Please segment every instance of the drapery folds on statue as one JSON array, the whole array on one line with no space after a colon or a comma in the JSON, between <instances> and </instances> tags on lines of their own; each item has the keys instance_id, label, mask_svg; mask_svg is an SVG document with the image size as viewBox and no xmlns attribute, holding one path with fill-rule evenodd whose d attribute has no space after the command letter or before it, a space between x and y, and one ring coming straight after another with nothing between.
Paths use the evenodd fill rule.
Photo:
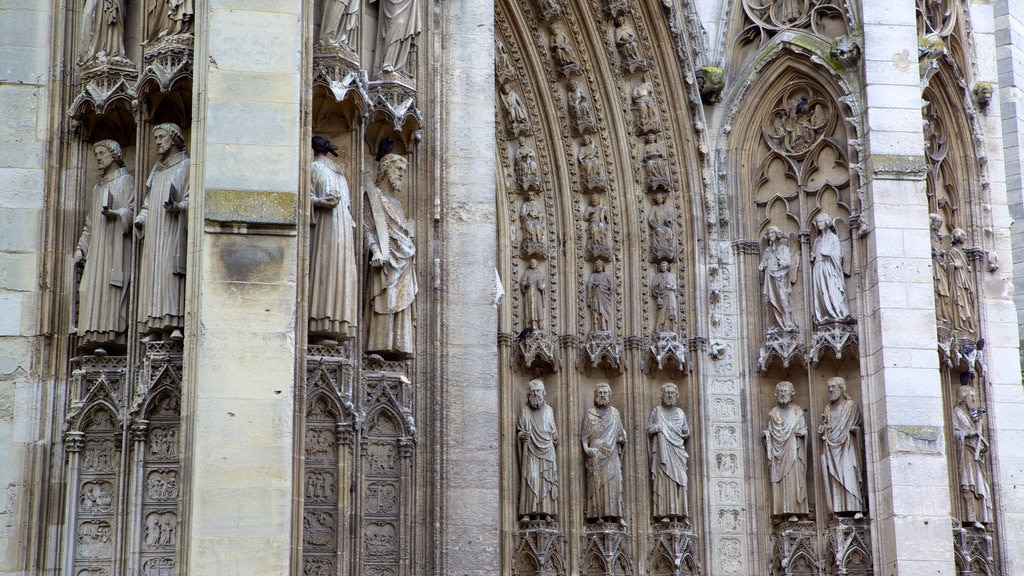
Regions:
<instances>
[{"instance_id":1,"label":"drapery folds on statue","mask_svg":"<svg viewBox=\"0 0 1024 576\"><path fill-rule=\"evenodd\" d=\"M676 406L678 398L678 389L673 383L665 383L662 387L662 404L652 409L647 422L647 429L650 439L650 449L652 488L652 515L655 519L670 520L680 520L688 515L688 454L684 444L691 434L685 414L682 409Z\"/></svg>"},{"instance_id":2,"label":"drapery folds on statue","mask_svg":"<svg viewBox=\"0 0 1024 576\"><path fill-rule=\"evenodd\" d=\"M772 496L772 514L776 516L788 516L793 519L800 515L805 515L809 512L806 479L807 466L806 453L807 427L803 409L792 402L794 391L793 384L787 381L777 383L778 405L770 410L768 426L764 433L768 457Z\"/></svg>"},{"instance_id":3,"label":"drapery folds on statue","mask_svg":"<svg viewBox=\"0 0 1024 576\"><path fill-rule=\"evenodd\" d=\"M865 511L861 481L862 473L860 451L860 432L861 414L859 406L847 395L845 379L839 377L832 377L827 382L830 401L823 414L823 422L818 428L824 442L823 451L821 456L827 499L833 514L852 514L859 519Z\"/></svg>"},{"instance_id":4,"label":"drapery folds on statue","mask_svg":"<svg viewBox=\"0 0 1024 576\"><path fill-rule=\"evenodd\" d=\"M587 411L581 424L581 440L586 462L586 491L585 518L589 521L618 521L624 525L623 486L621 459L622 446L626 443L626 433L618 410L610 405L611 388L607 383L599 383L595 390L594 406Z\"/></svg>"},{"instance_id":5,"label":"drapery folds on statue","mask_svg":"<svg viewBox=\"0 0 1024 576\"><path fill-rule=\"evenodd\" d=\"M518 511L521 519L526 520L535 515L550 521L556 512L556 504L558 497L558 475L555 448L558 441L558 434L552 408L544 402L545 390L542 380L531 380L527 402L521 408L517 424L517 435L520 445L520 486Z\"/></svg>"}]
</instances>

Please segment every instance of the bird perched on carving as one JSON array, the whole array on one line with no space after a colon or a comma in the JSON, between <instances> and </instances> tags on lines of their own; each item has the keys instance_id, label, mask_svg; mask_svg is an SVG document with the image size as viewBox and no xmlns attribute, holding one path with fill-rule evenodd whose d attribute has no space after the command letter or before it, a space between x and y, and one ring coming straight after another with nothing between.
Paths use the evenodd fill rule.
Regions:
<instances>
[{"instance_id":1,"label":"bird perched on carving","mask_svg":"<svg viewBox=\"0 0 1024 576\"><path fill-rule=\"evenodd\" d=\"M807 97L801 97L797 102L795 109L795 112L799 114L804 112L806 108L808 101Z\"/></svg>"},{"instance_id":2,"label":"bird perched on carving","mask_svg":"<svg viewBox=\"0 0 1024 576\"><path fill-rule=\"evenodd\" d=\"M375 161L380 162L382 158L391 152L394 148L395 144L394 140L391 136L387 136L379 143L375 158Z\"/></svg>"},{"instance_id":3,"label":"bird perched on carving","mask_svg":"<svg viewBox=\"0 0 1024 576\"><path fill-rule=\"evenodd\" d=\"M521 342L529 338L533 334L534 330L533 326L528 326L522 330L514 339L515 342Z\"/></svg>"}]
</instances>

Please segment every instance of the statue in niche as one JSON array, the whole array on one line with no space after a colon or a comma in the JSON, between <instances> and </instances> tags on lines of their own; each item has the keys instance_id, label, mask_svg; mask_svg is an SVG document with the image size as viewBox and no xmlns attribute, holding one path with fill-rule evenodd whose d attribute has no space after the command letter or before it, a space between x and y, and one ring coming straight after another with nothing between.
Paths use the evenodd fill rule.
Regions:
<instances>
[{"instance_id":1,"label":"statue in niche","mask_svg":"<svg viewBox=\"0 0 1024 576\"><path fill-rule=\"evenodd\" d=\"M378 3L378 16L376 58L376 69L381 76L390 76L395 74L412 75L408 69L412 44L421 31L419 0L369 0L370 3Z\"/></svg>"},{"instance_id":2,"label":"statue in niche","mask_svg":"<svg viewBox=\"0 0 1024 576\"><path fill-rule=\"evenodd\" d=\"M354 32L359 23L361 0L325 0L319 38L320 43L327 46L351 48L354 37Z\"/></svg>"},{"instance_id":3,"label":"statue in niche","mask_svg":"<svg viewBox=\"0 0 1024 576\"><path fill-rule=\"evenodd\" d=\"M558 495L558 474L555 450L558 440L558 433L551 407L545 403L545 386L541 379L530 380L526 404L521 407L517 425L517 436L520 446L520 494L518 511L522 522L534 517L550 522L555 514Z\"/></svg>"},{"instance_id":4,"label":"statue in niche","mask_svg":"<svg viewBox=\"0 0 1024 576\"><path fill-rule=\"evenodd\" d=\"M979 405L976 392L972 386L961 385L958 394L958 401L953 410L952 425L957 458L960 489L964 504L962 520L980 529L994 520L991 486L989 482L985 455L989 447L989 443L983 434L982 417L987 410Z\"/></svg>"},{"instance_id":5,"label":"statue in niche","mask_svg":"<svg viewBox=\"0 0 1024 576\"><path fill-rule=\"evenodd\" d=\"M379 163L374 186L366 190L366 203L364 230L364 238L370 257L371 270L369 274L367 292L371 302L372 314L370 321L367 342L367 351L388 357L401 358L411 357L414 350L412 305L418 290L414 261L416 251L402 206L394 194L401 192L408 163L406 159L396 154L386 154Z\"/></svg>"},{"instance_id":6,"label":"statue in niche","mask_svg":"<svg viewBox=\"0 0 1024 576\"><path fill-rule=\"evenodd\" d=\"M788 239L777 226L770 226L764 237L765 246L759 265L759 271L763 272L762 289L762 300L767 310L768 332L796 332L797 328L792 316L792 286L796 281L797 267L793 261Z\"/></svg>"},{"instance_id":7,"label":"statue in niche","mask_svg":"<svg viewBox=\"0 0 1024 576\"><path fill-rule=\"evenodd\" d=\"M664 522L676 521L681 522L688 514L688 454L684 444L691 434L684 411L676 405L679 395L677 387L674 383L663 383L661 395L661 405L654 408L649 415L647 423L647 431L650 438L650 450L652 485L652 514L655 519Z\"/></svg>"},{"instance_id":8,"label":"statue in niche","mask_svg":"<svg viewBox=\"0 0 1024 576\"><path fill-rule=\"evenodd\" d=\"M832 513L838 515L853 514L854 518L858 519L863 517L864 506L861 480L862 474L860 453L861 415L859 406L847 394L845 380L841 377L828 378L827 385L830 402L822 415L823 421L818 430L824 442L822 459L822 470L825 476L826 494Z\"/></svg>"},{"instance_id":9,"label":"statue in niche","mask_svg":"<svg viewBox=\"0 0 1024 576\"><path fill-rule=\"evenodd\" d=\"M578 70L581 66L578 57L569 37L562 28L553 23L549 28L551 39L550 48L555 65L559 67L563 72Z\"/></svg>"},{"instance_id":10,"label":"statue in niche","mask_svg":"<svg viewBox=\"0 0 1024 576\"><path fill-rule=\"evenodd\" d=\"M813 309L816 323L821 324L850 321L851 317L846 292L843 255L843 251L840 239L836 233L834 219L824 211L813 220L819 235L814 240L811 256L813 293L814 302Z\"/></svg>"},{"instance_id":11,"label":"statue in niche","mask_svg":"<svg viewBox=\"0 0 1024 576\"><path fill-rule=\"evenodd\" d=\"M787 516L789 521L795 521L809 512L806 482L807 463L806 458L807 427L803 409L792 402L795 392L793 384L788 381L780 381L777 385L777 393L778 405L770 410L768 427L764 432L769 465L772 496L772 516Z\"/></svg>"},{"instance_id":12,"label":"statue in niche","mask_svg":"<svg viewBox=\"0 0 1024 576\"><path fill-rule=\"evenodd\" d=\"M124 0L86 0L82 22L81 46L80 63L87 64L93 60L100 62L125 59L124 28Z\"/></svg>"},{"instance_id":13,"label":"statue in niche","mask_svg":"<svg viewBox=\"0 0 1024 576\"><path fill-rule=\"evenodd\" d=\"M580 167L582 187L587 190L607 188L607 181L605 176L600 153L591 136L583 136L580 146L577 150L577 161Z\"/></svg>"},{"instance_id":14,"label":"statue in niche","mask_svg":"<svg viewBox=\"0 0 1024 576\"><path fill-rule=\"evenodd\" d=\"M596 332L611 332L611 320L614 314L614 288L611 275L605 271L605 263L601 260L596 260L593 265L593 270L586 284L587 300L591 318L591 329Z\"/></svg>"},{"instance_id":15,"label":"statue in niche","mask_svg":"<svg viewBox=\"0 0 1024 576\"><path fill-rule=\"evenodd\" d=\"M193 33L195 11L194 6L194 0L149 0L148 20L149 28L147 43L152 43L162 38Z\"/></svg>"},{"instance_id":16,"label":"statue in niche","mask_svg":"<svg viewBox=\"0 0 1024 576\"><path fill-rule=\"evenodd\" d=\"M519 182L520 188L525 191L540 189L541 182L536 152L529 146L524 137L518 137L518 148L516 158L516 172Z\"/></svg>"},{"instance_id":17,"label":"statue in niche","mask_svg":"<svg viewBox=\"0 0 1024 576\"><path fill-rule=\"evenodd\" d=\"M975 295L973 271L967 255L963 249L967 241L966 233L961 228L954 228L951 233L951 243L946 254L947 262L947 273L949 288L949 298L951 305L952 326L955 330L968 333L974 333L974 324Z\"/></svg>"},{"instance_id":18,"label":"statue in niche","mask_svg":"<svg viewBox=\"0 0 1024 576\"><path fill-rule=\"evenodd\" d=\"M537 7L543 19L548 20L562 13L562 9L556 0L536 0Z\"/></svg>"},{"instance_id":19,"label":"statue in niche","mask_svg":"<svg viewBox=\"0 0 1024 576\"><path fill-rule=\"evenodd\" d=\"M645 59L641 56L636 38L636 33L632 25L622 16L617 16L614 21L615 30L614 33L614 39L622 60L624 66L631 71L638 67L643 67L645 63Z\"/></svg>"},{"instance_id":20,"label":"statue in niche","mask_svg":"<svg viewBox=\"0 0 1024 576\"><path fill-rule=\"evenodd\" d=\"M533 255L543 255L545 246L544 239L544 215L541 203L537 200L536 195L532 190L527 190L526 198L520 210L520 217L523 233L520 250L524 256Z\"/></svg>"},{"instance_id":21,"label":"statue in niche","mask_svg":"<svg viewBox=\"0 0 1024 576\"><path fill-rule=\"evenodd\" d=\"M536 330L544 330L545 307L544 296L547 286L547 282L543 272L539 268L539 262L535 259L531 259L527 270L523 272L520 283L520 287L523 297L524 317L526 321L526 327L530 327Z\"/></svg>"},{"instance_id":22,"label":"statue in niche","mask_svg":"<svg viewBox=\"0 0 1024 576\"><path fill-rule=\"evenodd\" d=\"M513 134L517 135L529 131L529 119L526 107L520 96L513 90L511 83L507 82L501 85L500 92L500 98L506 113L506 119Z\"/></svg>"},{"instance_id":23,"label":"statue in niche","mask_svg":"<svg viewBox=\"0 0 1024 576\"><path fill-rule=\"evenodd\" d=\"M591 194L589 204L583 213L583 219L586 225L587 247L587 257L591 259L599 259L603 258L610 259L611 255L611 248L608 236L608 221L606 213L606 208L601 201L601 197L597 194Z\"/></svg>"},{"instance_id":24,"label":"statue in niche","mask_svg":"<svg viewBox=\"0 0 1024 576\"><path fill-rule=\"evenodd\" d=\"M952 309L950 293L950 279L947 267L947 253L946 236L942 234L942 228L944 224L943 218L935 213L929 214L931 233L931 253L933 261L933 277L935 288L936 310L937 322L940 327L952 327Z\"/></svg>"},{"instance_id":25,"label":"statue in niche","mask_svg":"<svg viewBox=\"0 0 1024 576\"><path fill-rule=\"evenodd\" d=\"M84 264L78 295L77 331L82 349L92 349L96 355L105 355L108 347L124 348L128 319L128 285L131 272L131 234L134 215L134 178L124 166L123 152L119 144L112 140L102 140L93 145L93 150L101 175L100 180L93 189L84 227L73 256L74 265Z\"/></svg>"},{"instance_id":26,"label":"statue in niche","mask_svg":"<svg viewBox=\"0 0 1024 576\"><path fill-rule=\"evenodd\" d=\"M660 123L660 118L656 101L654 97L654 87L650 82L644 81L633 88L632 97L639 133L644 134L659 132L661 130Z\"/></svg>"},{"instance_id":27,"label":"statue in niche","mask_svg":"<svg viewBox=\"0 0 1024 576\"><path fill-rule=\"evenodd\" d=\"M645 137L644 158L645 169L648 189L653 190L668 190L670 183L668 166L664 144L660 142L655 134L649 134Z\"/></svg>"},{"instance_id":28,"label":"statue in niche","mask_svg":"<svg viewBox=\"0 0 1024 576\"><path fill-rule=\"evenodd\" d=\"M611 389L608 383L602 382L596 386L594 396L594 406L587 410L582 422L580 435L586 463L586 489L585 518L587 522L617 522L625 528L623 501L623 486L621 460L621 448L627 441L624 427L618 410L610 405Z\"/></svg>"},{"instance_id":29,"label":"statue in niche","mask_svg":"<svg viewBox=\"0 0 1024 576\"><path fill-rule=\"evenodd\" d=\"M654 332L675 332L677 325L678 312L677 295L677 284L676 275L670 270L668 261L661 261L658 265L658 271L651 280L651 293L655 300L656 307L655 311Z\"/></svg>"},{"instance_id":30,"label":"statue in niche","mask_svg":"<svg viewBox=\"0 0 1024 576\"><path fill-rule=\"evenodd\" d=\"M567 83L568 111L571 124L578 134L585 134L593 132L597 130L597 125L591 101L585 91L576 80L570 79Z\"/></svg>"},{"instance_id":31,"label":"statue in niche","mask_svg":"<svg viewBox=\"0 0 1024 576\"><path fill-rule=\"evenodd\" d=\"M190 159L184 148L185 140L180 128L175 124L167 123L156 126L153 130L155 149L159 157L152 170L146 184L146 197L134 222L136 233L142 240L139 270L139 297L138 314L139 332L144 335L144 341L181 340L184 316L184 286L189 196L189 181Z\"/></svg>"},{"instance_id":32,"label":"statue in niche","mask_svg":"<svg viewBox=\"0 0 1024 576\"><path fill-rule=\"evenodd\" d=\"M357 299L358 269L356 262L354 233L355 224L351 214L351 202L349 188L343 167L326 155L337 155L338 147L321 135L312 138L314 158L310 168L311 180L311 194L309 260L309 331L311 343L336 344L338 338L351 338L358 323L359 303Z\"/></svg>"},{"instance_id":33,"label":"statue in niche","mask_svg":"<svg viewBox=\"0 0 1024 576\"><path fill-rule=\"evenodd\" d=\"M651 230L650 235L650 252L652 261L675 261L675 238L673 229L674 209L666 203L667 195L659 192L653 195L653 204L647 214L648 224Z\"/></svg>"}]
</instances>

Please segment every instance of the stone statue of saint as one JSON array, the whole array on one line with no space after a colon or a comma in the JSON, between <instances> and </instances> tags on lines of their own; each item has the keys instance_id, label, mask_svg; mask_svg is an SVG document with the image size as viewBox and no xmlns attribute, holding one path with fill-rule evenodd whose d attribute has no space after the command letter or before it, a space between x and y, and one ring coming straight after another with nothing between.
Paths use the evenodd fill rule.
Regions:
<instances>
[{"instance_id":1,"label":"stone statue of saint","mask_svg":"<svg viewBox=\"0 0 1024 576\"><path fill-rule=\"evenodd\" d=\"M184 34L189 34L193 33L195 12L194 5L194 0L148 0L149 4L148 19L148 32L147 43L151 43L161 38Z\"/></svg>"},{"instance_id":2,"label":"stone statue of saint","mask_svg":"<svg viewBox=\"0 0 1024 576\"><path fill-rule=\"evenodd\" d=\"M821 458L827 497L832 513L838 515L853 514L855 518L863 518L864 505L862 493L862 473L860 452L861 432L861 415L859 406L847 395L845 379L839 377L828 378L827 384L830 402L823 414L823 422L818 428L824 442Z\"/></svg>"},{"instance_id":3,"label":"stone statue of saint","mask_svg":"<svg viewBox=\"0 0 1024 576\"><path fill-rule=\"evenodd\" d=\"M777 226L770 226L764 237L765 246L758 269L763 273L762 288L762 300L767 311L768 332L795 332L797 328L792 315L792 286L796 280L796 267L793 261L788 239Z\"/></svg>"},{"instance_id":4,"label":"stone statue of saint","mask_svg":"<svg viewBox=\"0 0 1024 576\"><path fill-rule=\"evenodd\" d=\"M521 223L523 227L524 237L532 242L539 243L543 243L544 232L543 215L543 210L533 191L527 191L525 200L520 212Z\"/></svg>"},{"instance_id":5,"label":"stone statue of saint","mask_svg":"<svg viewBox=\"0 0 1024 576\"><path fill-rule=\"evenodd\" d=\"M621 460L620 456L622 447L626 442L626 435L618 409L610 406L611 390L609 384L601 382L597 385L594 395L594 406L588 410L582 421L580 435L586 463L586 491L585 518L588 522L617 521L625 527L623 501L623 486Z\"/></svg>"},{"instance_id":6,"label":"stone statue of saint","mask_svg":"<svg viewBox=\"0 0 1024 576\"><path fill-rule=\"evenodd\" d=\"M78 294L77 332L82 349L92 348L97 355L107 354L105 347L124 347L127 327L128 286L131 267L131 235L134 212L134 178L124 166L123 152L119 144L112 140L103 140L94 144L93 149L101 175L100 181L93 189L84 227L73 256L75 264L84 263Z\"/></svg>"},{"instance_id":7,"label":"stone statue of saint","mask_svg":"<svg viewBox=\"0 0 1024 576\"><path fill-rule=\"evenodd\" d=\"M644 134L661 131L659 114L654 96L654 90L653 85L649 82L644 81L639 84L633 89L632 98L637 121L640 133Z\"/></svg>"},{"instance_id":8,"label":"stone statue of saint","mask_svg":"<svg viewBox=\"0 0 1024 576\"><path fill-rule=\"evenodd\" d=\"M610 258L611 254L610 242L608 238L608 224L606 210L598 194L591 194L590 203L584 211L582 216L586 225L587 245L587 254L589 258Z\"/></svg>"},{"instance_id":9,"label":"stone statue of saint","mask_svg":"<svg viewBox=\"0 0 1024 576\"><path fill-rule=\"evenodd\" d=\"M348 184L342 167L326 154L337 156L337 146L321 135L312 138L314 157L310 167L311 183L311 194L309 260L309 333L311 342L332 343L337 339L353 337L359 314L359 303L357 297L358 273L354 235L355 224L351 214L351 199Z\"/></svg>"},{"instance_id":10,"label":"stone statue of saint","mask_svg":"<svg viewBox=\"0 0 1024 576\"><path fill-rule=\"evenodd\" d=\"M653 197L653 203L647 214L647 221L650 228L650 248L652 261L671 261L675 259L675 238L673 229L674 211L672 207L666 203L666 193L656 193Z\"/></svg>"},{"instance_id":11,"label":"stone statue of saint","mask_svg":"<svg viewBox=\"0 0 1024 576\"><path fill-rule=\"evenodd\" d=\"M367 342L367 351L391 357L405 358L411 356L414 350L412 305L418 290L414 261L416 251L402 206L394 194L401 191L408 163L406 159L396 154L387 154L379 163L374 185L366 190L366 203L364 230L364 238L370 257L371 270L368 279L367 293L371 302L372 311Z\"/></svg>"},{"instance_id":12,"label":"stone statue of saint","mask_svg":"<svg viewBox=\"0 0 1024 576\"><path fill-rule=\"evenodd\" d=\"M529 267L523 274L519 285L523 295L524 316L528 326L540 331L544 327L545 307L544 296L547 286L547 282L543 273L538 268L538 262L535 258L529 261Z\"/></svg>"},{"instance_id":13,"label":"stone statue of saint","mask_svg":"<svg viewBox=\"0 0 1024 576\"><path fill-rule=\"evenodd\" d=\"M947 259L947 269L952 317L952 327L960 332L975 333L975 295L973 271L968 258L963 248L967 240L966 232L959 228L954 228L951 233L951 243L946 255Z\"/></svg>"},{"instance_id":14,"label":"stone statue of saint","mask_svg":"<svg viewBox=\"0 0 1024 576\"><path fill-rule=\"evenodd\" d=\"M592 330L596 332L607 332L611 330L611 319L614 315L613 286L611 275L605 271L605 263L601 260L596 260L593 265L594 269L587 282L586 286L588 305L590 310Z\"/></svg>"},{"instance_id":15,"label":"stone statue of saint","mask_svg":"<svg viewBox=\"0 0 1024 576\"><path fill-rule=\"evenodd\" d=\"M124 0L86 0L82 20L82 28L80 62L86 64L93 60L102 62L112 60L125 58L124 31Z\"/></svg>"},{"instance_id":16,"label":"stone statue of saint","mask_svg":"<svg viewBox=\"0 0 1024 576\"><path fill-rule=\"evenodd\" d=\"M576 155L578 164L580 168L581 182L584 189L589 190L607 188L607 181L605 176L600 153L592 138L589 135L582 138Z\"/></svg>"},{"instance_id":17,"label":"stone statue of saint","mask_svg":"<svg viewBox=\"0 0 1024 576\"><path fill-rule=\"evenodd\" d=\"M782 381L777 384L777 393L778 405L770 410L768 426L764 433L768 458L772 495L772 514L776 516L787 516L789 521L796 521L800 515L806 515L809 511L806 481L807 462L806 457L807 427L803 409L792 402L795 391L792 382Z\"/></svg>"},{"instance_id":18,"label":"stone statue of saint","mask_svg":"<svg viewBox=\"0 0 1024 576\"><path fill-rule=\"evenodd\" d=\"M677 282L675 274L669 268L669 262L661 261L658 265L658 273L654 275L651 281L651 293L655 300L655 313L654 332L675 332L677 325L678 312L677 295Z\"/></svg>"},{"instance_id":19,"label":"stone statue of saint","mask_svg":"<svg viewBox=\"0 0 1024 576\"><path fill-rule=\"evenodd\" d=\"M540 178L539 169L536 153L521 135L518 140L518 148L516 158L516 172L521 190L539 190L541 182Z\"/></svg>"},{"instance_id":20,"label":"stone statue of saint","mask_svg":"<svg viewBox=\"0 0 1024 576\"><path fill-rule=\"evenodd\" d=\"M521 407L517 425L517 436L520 448L520 491L518 511L522 521L528 520L532 517L538 517L550 522L555 514L558 495L558 476L555 450L558 440L558 433L551 407L545 403L545 387L543 381L535 379L530 381L526 404Z\"/></svg>"},{"instance_id":21,"label":"stone statue of saint","mask_svg":"<svg viewBox=\"0 0 1024 576\"><path fill-rule=\"evenodd\" d=\"M677 386L672 383L664 383L662 387L661 399L662 403L651 411L647 423L647 431L650 438L650 450L652 485L652 516L663 521L682 521L688 514L688 454L684 444L691 434L685 414L682 409L676 406L679 396Z\"/></svg>"},{"instance_id":22,"label":"stone statue of saint","mask_svg":"<svg viewBox=\"0 0 1024 576\"><path fill-rule=\"evenodd\" d=\"M938 326L951 327L952 321L950 290L950 280L947 268L947 253L946 236L941 232L945 221L938 213L929 214L931 234L931 251L933 262L933 277L935 288L936 312Z\"/></svg>"},{"instance_id":23,"label":"stone statue of saint","mask_svg":"<svg viewBox=\"0 0 1024 576\"><path fill-rule=\"evenodd\" d=\"M564 70L579 67L580 63L570 39L563 29L555 24L552 24L549 28L551 39L550 47L553 59L556 65Z\"/></svg>"},{"instance_id":24,"label":"stone statue of saint","mask_svg":"<svg viewBox=\"0 0 1024 576\"><path fill-rule=\"evenodd\" d=\"M584 134L596 131L597 125L592 105L588 96L585 91L576 80L570 79L567 84L568 111L571 124L579 134Z\"/></svg>"},{"instance_id":25,"label":"stone statue of saint","mask_svg":"<svg viewBox=\"0 0 1024 576\"><path fill-rule=\"evenodd\" d=\"M501 85L500 92L500 98L506 113L506 117L510 127L514 133L518 133L527 129L529 125L529 121L526 108L521 98L512 88L512 84L507 82Z\"/></svg>"},{"instance_id":26,"label":"stone statue of saint","mask_svg":"<svg viewBox=\"0 0 1024 576\"><path fill-rule=\"evenodd\" d=\"M370 0L370 3L379 2L378 27L378 42L376 52L377 71L382 75L398 73L409 76L413 74L408 70L410 53L413 42L421 31L419 0Z\"/></svg>"},{"instance_id":27,"label":"stone statue of saint","mask_svg":"<svg viewBox=\"0 0 1024 576\"><path fill-rule=\"evenodd\" d=\"M821 324L847 321L851 318L846 293L842 243L836 232L833 218L826 213L821 213L813 221L818 234L814 241L811 255L813 294L814 301L813 310L816 323Z\"/></svg>"},{"instance_id":28,"label":"stone statue of saint","mask_svg":"<svg viewBox=\"0 0 1024 576\"><path fill-rule=\"evenodd\" d=\"M614 19L615 31L615 42L618 49L624 65L631 70L638 65L643 62L643 58L640 54L636 38L636 34L631 24L629 24L623 16L619 16Z\"/></svg>"},{"instance_id":29,"label":"stone statue of saint","mask_svg":"<svg viewBox=\"0 0 1024 576\"><path fill-rule=\"evenodd\" d=\"M987 411L978 405L977 393L971 385L961 385L958 394L958 402L953 410L952 426L957 459L960 490L964 505L962 520L980 528L994 520L991 487L988 480L988 474L985 456L990 445L984 436L981 418Z\"/></svg>"},{"instance_id":30,"label":"stone statue of saint","mask_svg":"<svg viewBox=\"0 0 1024 576\"><path fill-rule=\"evenodd\" d=\"M670 183L668 164L665 157L666 153L664 145L660 142L655 134L649 134L645 137L644 156L644 161L646 176L647 187L651 190L668 190Z\"/></svg>"},{"instance_id":31,"label":"stone statue of saint","mask_svg":"<svg viewBox=\"0 0 1024 576\"><path fill-rule=\"evenodd\" d=\"M167 123L156 126L153 130L155 150L159 158L153 167L146 184L147 191L142 207L134 221L137 236L143 238L139 262L138 321L140 334L145 335L146 342L166 339L181 340L184 321L184 287L189 196L189 181L190 159L184 148L186 142L178 125Z\"/></svg>"},{"instance_id":32,"label":"stone statue of saint","mask_svg":"<svg viewBox=\"0 0 1024 576\"><path fill-rule=\"evenodd\" d=\"M338 47L351 47L355 30L359 22L361 0L325 0L321 24L319 41L323 44Z\"/></svg>"}]
</instances>

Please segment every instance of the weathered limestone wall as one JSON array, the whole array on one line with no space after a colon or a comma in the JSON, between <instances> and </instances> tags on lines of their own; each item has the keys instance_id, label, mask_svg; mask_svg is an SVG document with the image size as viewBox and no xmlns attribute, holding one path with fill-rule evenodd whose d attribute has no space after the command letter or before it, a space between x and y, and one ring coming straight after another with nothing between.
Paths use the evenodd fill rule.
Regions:
<instances>
[{"instance_id":1,"label":"weathered limestone wall","mask_svg":"<svg viewBox=\"0 0 1024 576\"><path fill-rule=\"evenodd\" d=\"M1008 206L1012 217L1014 290L1017 307L1017 322L1020 327L1020 340L1024 343L1024 182L1022 178L1022 166L1024 162L1024 5L1013 0L998 0L992 4L995 29L995 54L998 76L998 87L991 106L996 107L1002 120L1001 127Z\"/></svg>"},{"instance_id":2,"label":"weathered limestone wall","mask_svg":"<svg viewBox=\"0 0 1024 576\"><path fill-rule=\"evenodd\" d=\"M29 521L33 500L39 498L39 491L33 493L31 463L35 445L41 436L40 415L45 399L39 356L41 283L45 229L43 219L46 178L46 155L51 115L49 82L51 16L50 3L33 0L5 0L0 6L0 140L0 309L0 574L26 574L31 559Z\"/></svg>"},{"instance_id":3,"label":"weathered limestone wall","mask_svg":"<svg viewBox=\"0 0 1024 576\"><path fill-rule=\"evenodd\" d=\"M271 0L254 4L245 0L214 0L202 4L208 13L197 15L192 190L183 416L186 431L184 467L188 472L182 534L186 535L182 564L188 574L288 574L294 545L292 536L296 286L295 200L300 184L302 125L300 119L303 79L301 1Z\"/></svg>"}]
</instances>

